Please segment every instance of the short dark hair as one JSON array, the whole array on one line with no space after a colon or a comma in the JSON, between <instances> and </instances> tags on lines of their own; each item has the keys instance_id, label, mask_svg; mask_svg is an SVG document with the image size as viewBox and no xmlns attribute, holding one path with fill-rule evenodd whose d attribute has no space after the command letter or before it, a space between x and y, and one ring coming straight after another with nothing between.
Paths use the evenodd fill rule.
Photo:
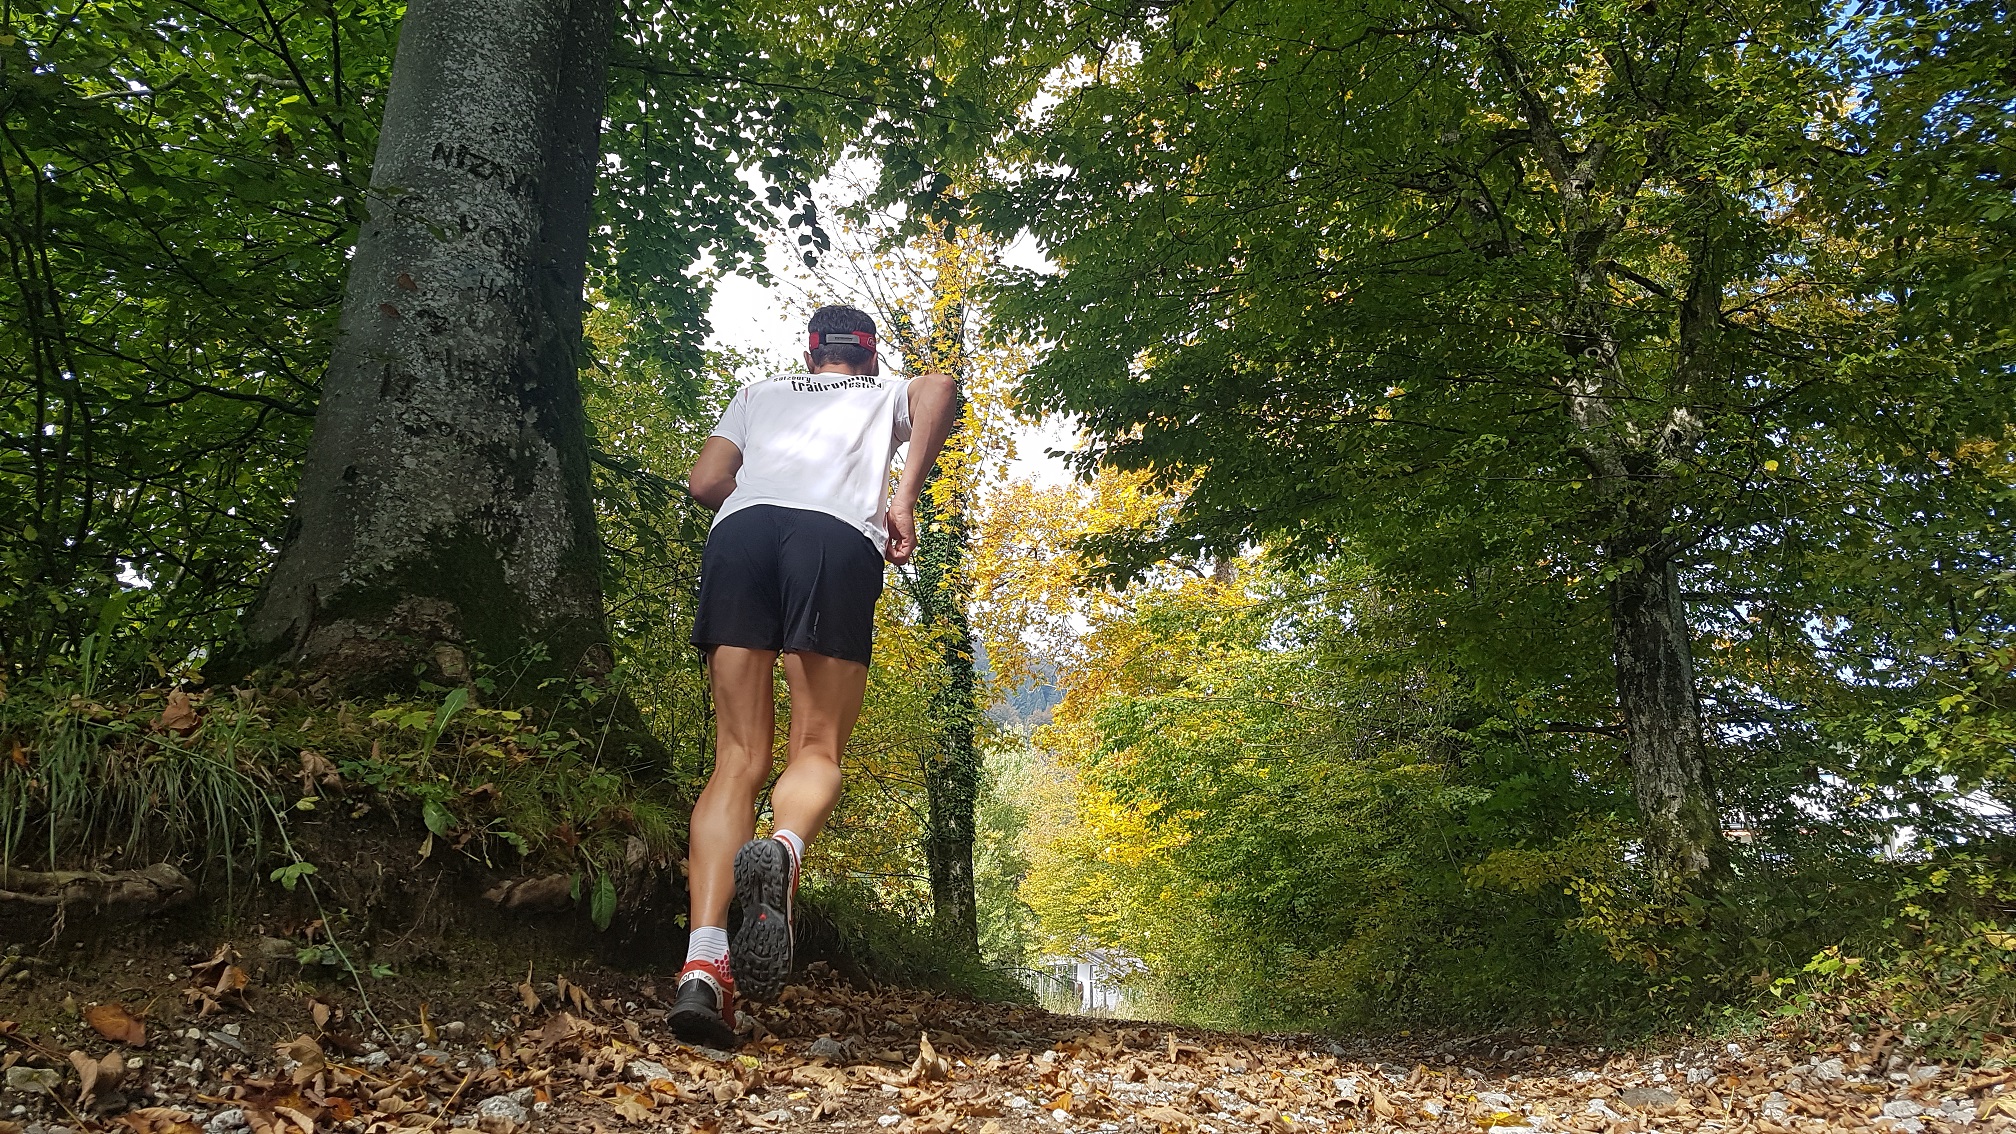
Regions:
<instances>
[{"instance_id":1,"label":"short dark hair","mask_svg":"<svg viewBox=\"0 0 2016 1134\"><path fill-rule=\"evenodd\" d=\"M876 326L872 317L854 307L842 305L829 305L816 309L809 322L807 331L820 334L857 332L875 334ZM857 369L864 367L874 358L871 349L855 345L834 344L819 347L810 351L813 368L834 364L838 364Z\"/></svg>"}]
</instances>

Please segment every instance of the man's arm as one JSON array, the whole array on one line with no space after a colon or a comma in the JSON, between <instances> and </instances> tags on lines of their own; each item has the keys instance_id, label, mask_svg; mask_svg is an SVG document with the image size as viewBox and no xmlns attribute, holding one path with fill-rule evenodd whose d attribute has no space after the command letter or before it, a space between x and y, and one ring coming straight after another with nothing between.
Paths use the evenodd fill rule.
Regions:
<instances>
[{"instance_id":1,"label":"man's arm","mask_svg":"<svg viewBox=\"0 0 2016 1134\"><path fill-rule=\"evenodd\" d=\"M957 418L957 383L949 374L933 373L912 379L908 391L911 426L910 446L899 483L889 506L887 522L889 541L884 557L898 566L909 561L917 546L914 509L926 481Z\"/></svg>"},{"instance_id":2,"label":"man's arm","mask_svg":"<svg viewBox=\"0 0 2016 1134\"><path fill-rule=\"evenodd\" d=\"M734 443L721 436L709 436L689 475L688 482L689 491L695 500L710 511L717 511L736 488L736 476L743 462L742 452Z\"/></svg>"}]
</instances>

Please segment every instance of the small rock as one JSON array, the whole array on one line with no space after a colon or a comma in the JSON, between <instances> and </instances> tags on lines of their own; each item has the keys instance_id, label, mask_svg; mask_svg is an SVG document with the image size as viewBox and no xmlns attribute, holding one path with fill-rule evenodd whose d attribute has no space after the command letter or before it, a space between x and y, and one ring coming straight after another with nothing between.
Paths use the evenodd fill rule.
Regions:
<instances>
[{"instance_id":1,"label":"small rock","mask_svg":"<svg viewBox=\"0 0 2016 1134\"><path fill-rule=\"evenodd\" d=\"M643 1059L633 1059L626 1062L625 1069L626 1076L635 1082L648 1083L657 1080L673 1080L673 1073L661 1063Z\"/></svg>"},{"instance_id":2,"label":"small rock","mask_svg":"<svg viewBox=\"0 0 2016 1134\"><path fill-rule=\"evenodd\" d=\"M6 1069L5 1081L9 1089L29 1094L53 1094L56 1088L62 1084L64 1077L59 1070L14 1066Z\"/></svg>"},{"instance_id":3,"label":"small rock","mask_svg":"<svg viewBox=\"0 0 2016 1134\"><path fill-rule=\"evenodd\" d=\"M224 1047L234 1050L242 1054L247 1053L248 1049L234 1031L213 1031L207 1034L207 1038L212 1045Z\"/></svg>"},{"instance_id":4,"label":"small rock","mask_svg":"<svg viewBox=\"0 0 2016 1134\"><path fill-rule=\"evenodd\" d=\"M761 1116L761 1121L776 1125L781 1125L791 1122L795 1116L790 1109L781 1107Z\"/></svg>"},{"instance_id":5,"label":"small rock","mask_svg":"<svg viewBox=\"0 0 2016 1134\"><path fill-rule=\"evenodd\" d=\"M736 1031L748 1031L753 1029L757 1022L754 1017L738 1009L736 1013Z\"/></svg>"},{"instance_id":6,"label":"small rock","mask_svg":"<svg viewBox=\"0 0 2016 1134\"><path fill-rule=\"evenodd\" d=\"M902 1120L902 1116L897 1114L885 1114L877 1118L877 1125L883 1127L891 1127L896 1125Z\"/></svg>"},{"instance_id":7,"label":"small rock","mask_svg":"<svg viewBox=\"0 0 2016 1134\"><path fill-rule=\"evenodd\" d=\"M455 1040L463 1038L468 1030L465 1022L457 1020L448 1022L442 1025L437 1029L437 1033L442 1039Z\"/></svg>"},{"instance_id":8,"label":"small rock","mask_svg":"<svg viewBox=\"0 0 2016 1134\"><path fill-rule=\"evenodd\" d=\"M1977 1119L1977 1111L1972 1101L1964 1098L1947 1098L1940 1103L1940 1114L1948 1120L1958 1125L1970 1125Z\"/></svg>"},{"instance_id":9,"label":"small rock","mask_svg":"<svg viewBox=\"0 0 2016 1134\"><path fill-rule=\"evenodd\" d=\"M1622 1120L1623 1116L1612 1110L1603 1098L1591 1098L1587 1107L1587 1113L1612 1120Z\"/></svg>"},{"instance_id":10,"label":"small rock","mask_svg":"<svg viewBox=\"0 0 2016 1134\"><path fill-rule=\"evenodd\" d=\"M1892 1099L1885 1103L1882 1109L1883 1116L1894 1118L1912 1118L1925 1114L1926 1110L1922 1105L1913 1100L1906 1098Z\"/></svg>"},{"instance_id":11,"label":"small rock","mask_svg":"<svg viewBox=\"0 0 2016 1134\"><path fill-rule=\"evenodd\" d=\"M1907 1073L1909 1080L1912 1084L1923 1083L1939 1076L1945 1070L1937 1065L1923 1065L1910 1068Z\"/></svg>"},{"instance_id":12,"label":"small rock","mask_svg":"<svg viewBox=\"0 0 2016 1134\"><path fill-rule=\"evenodd\" d=\"M1481 1092L1476 1097L1478 1102L1499 1112L1516 1113L1523 1112L1524 1108L1514 1099L1510 1095L1500 1092Z\"/></svg>"},{"instance_id":13,"label":"small rock","mask_svg":"<svg viewBox=\"0 0 2016 1134\"><path fill-rule=\"evenodd\" d=\"M485 1099L476 1106L475 1112L479 1120L486 1118L507 1122L514 1126L528 1123L530 1116L526 1107L510 1095L497 1095Z\"/></svg>"},{"instance_id":14,"label":"small rock","mask_svg":"<svg viewBox=\"0 0 2016 1134\"><path fill-rule=\"evenodd\" d=\"M1774 1120L1780 1120L1786 1117L1789 1105L1789 1099L1781 1092L1773 1091L1765 1098L1760 1107L1760 1113Z\"/></svg>"},{"instance_id":15,"label":"small rock","mask_svg":"<svg viewBox=\"0 0 2016 1134\"><path fill-rule=\"evenodd\" d=\"M821 1059L831 1063L842 1063L847 1061L848 1053L844 1044L829 1036L820 1036L811 1043L808 1054L815 1059Z\"/></svg>"},{"instance_id":16,"label":"small rock","mask_svg":"<svg viewBox=\"0 0 2016 1134\"><path fill-rule=\"evenodd\" d=\"M390 1061L390 1056L382 1050L376 1050L367 1053L360 1061L363 1066L373 1069L385 1067Z\"/></svg>"},{"instance_id":17,"label":"small rock","mask_svg":"<svg viewBox=\"0 0 2016 1134\"><path fill-rule=\"evenodd\" d=\"M249 1122L242 1108L233 1107L220 1111L209 1119L204 1125L205 1134L238 1134L249 1129Z\"/></svg>"},{"instance_id":18,"label":"small rock","mask_svg":"<svg viewBox=\"0 0 2016 1134\"><path fill-rule=\"evenodd\" d=\"M1837 1082L1846 1079L1846 1069L1843 1061L1836 1057L1814 1063L1809 1077L1822 1082Z\"/></svg>"},{"instance_id":19,"label":"small rock","mask_svg":"<svg viewBox=\"0 0 2016 1134\"><path fill-rule=\"evenodd\" d=\"M264 964L285 960L292 961L297 959L299 948L295 943L289 940L267 936L259 939L254 946L253 953L256 962Z\"/></svg>"},{"instance_id":20,"label":"small rock","mask_svg":"<svg viewBox=\"0 0 2016 1134\"><path fill-rule=\"evenodd\" d=\"M1619 1104L1632 1109L1657 1109L1671 1106L1678 1102L1678 1097L1671 1091L1657 1087L1631 1087L1618 1092L1615 1099Z\"/></svg>"}]
</instances>

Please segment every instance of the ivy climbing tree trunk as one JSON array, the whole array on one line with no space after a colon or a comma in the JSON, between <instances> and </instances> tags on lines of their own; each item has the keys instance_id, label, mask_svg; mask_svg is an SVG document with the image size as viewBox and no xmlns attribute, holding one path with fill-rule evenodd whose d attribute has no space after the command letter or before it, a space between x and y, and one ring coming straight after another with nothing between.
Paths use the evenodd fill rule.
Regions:
<instances>
[{"instance_id":1,"label":"ivy climbing tree trunk","mask_svg":"<svg viewBox=\"0 0 2016 1134\"><path fill-rule=\"evenodd\" d=\"M247 620L242 664L278 663L362 687L409 680L417 670L452 679L467 673L472 651L497 662L537 645L551 673L598 675L608 668L587 440L577 374L584 273L614 12L612 0L415 0L404 16L369 200L347 284L340 337L323 385L309 452L278 563Z\"/></svg>"},{"instance_id":2,"label":"ivy climbing tree trunk","mask_svg":"<svg viewBox=\"0 0 2016 1134\"><path fill-rule=\"evenodd\" d=\"M934 907L934 926L972 952L978 953L977 905L973 866L977 804L982 780L982 762L977 740L981 708L974 636L966 608L971 593L966 563L970 503L962 486L943 484L943 469L934 474L918 508L919 543L915 558L919 609L938 646L944 677L931 702L938 730L922 764L929 802L924 847Z\"/></svg>"},{"instance_id":3,"label":"ivy climbing tree trunk","mask_svg":"<svg viewBox=\"0 0 2016 1134\"><path fill-rule=\"evenodd\" d=\"M937 644L942 671L931 701L936 730L919 756L928 805L923 843L937 931L977 955L979 945L974 864L976 818L983 770L978 741L983 702L975 635L967 612L972 590L967 558L970 529L973 430L963 392L955 407L958 422L917 504L918 546L913 558L912 592L922 623ZM963 246L950 224L911 243L923 256L931 285L914 300L926 309L914 315L907 305L883 299L882 315L911 373L942 372L964 380L967 367L966 322L968 296L992 253L987 248Z\"/></svg>"}]
</instances>

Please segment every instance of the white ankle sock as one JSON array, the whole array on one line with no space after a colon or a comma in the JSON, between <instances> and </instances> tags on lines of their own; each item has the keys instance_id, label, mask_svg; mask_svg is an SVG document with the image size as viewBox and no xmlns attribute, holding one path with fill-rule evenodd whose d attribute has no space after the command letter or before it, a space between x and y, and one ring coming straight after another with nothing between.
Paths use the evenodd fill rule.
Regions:
<instances>
[{"instance_id":1,"label":"white ankle sock","mask_svg":"<svg viewBox=\"0 0 2016 1134\"><path fill-rule=\"evenodd\" d=\"M686 962L701 960L719 965L729 952L729 938L725 927L711 926L701 926L690 929Z\"/></svg>"},{"instance_id":2,"label":"white ankle sock","mask_svg":"<svg viewBox=\"0 0 2016 1134\"><path fill-rule=\"evenodd\" d=\"M806 841L796 833L786 829L779 829L770 837L784 843L791 852L792 862L792 873L794 883L799 872L806 847Z\"/></svg>"}]
</instances>

